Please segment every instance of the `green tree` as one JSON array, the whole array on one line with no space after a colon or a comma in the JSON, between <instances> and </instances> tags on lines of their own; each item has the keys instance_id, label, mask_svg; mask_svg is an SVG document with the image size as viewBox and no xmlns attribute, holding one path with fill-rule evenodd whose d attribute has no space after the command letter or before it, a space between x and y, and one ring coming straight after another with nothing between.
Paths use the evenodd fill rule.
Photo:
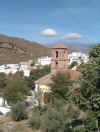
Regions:
<instances>
[{"instance_id":1,"label":"green tree","mask_svg":"<svg viewBox=\"0 0 100 132\"><path fill-rule=\"evenodd\" d=\"M90 59L88 63L86 64L84 64L80 65L79 70L80 71L82 76L81 77L79 81L80 87L79 89L78 87L78 90L80 94L80 99L79 104L78 104L81 109L87 110L91 113L93 113L95 117L98 122L98 126L100 129L100 45L93 47L92 51L90 53ZM94 123L93 122L92 118L90 121L90 124ZM87 124L89 125L89 121Z\"/></svg>"},{"instance_id":2,"label":"green tree","mask_svg":"<svg viewBox=\"0 0 100 132\"><path fill-rule=\"evenodd\" d=\"M35 65L35 61L34 60L31 64L31 66L34 66Z\"/></svg>"},{"instance_id":3,"label":"green tree","mask_svg":"<svg viewBox=\"0 0 100 132\"><path fill-rule=\"evenodd\" d=\"M53 84L51 86L52 96L54 101L54 98L57 99L64 101L68 100L67 99L67 95L69 91L69 89L72 85L72 80L71 82L70 77L69 73L58 73L52 77Z\"/></svg>"},{"instance_id":4,"label":"green tree","mask_svg":"<svg viewBox=\"0 0 100 132\"><path fill-rule=\"evenodd\" d=\"M96 44L98 45L93 46L89 54L90 59L91 58L95 58L100 57L100 44Z\"/></svg>"},{"instance_id":5,"label":"green tree","mask_svg":"<svg viewBox=\"0 0 100 132\"><path fill-rule=\"evenodd\" d=\"M17 102L16 105L13 106L11 110L11 116L14 121L18 121L22 120L27 119L27 114L25 106L26 105L22 102Z\"/></svg>"},{"instance_id":6,"label":"green tree","mask_svg":"<svg viewBox=\"0 0 100 132\"><path fill-rule=\"evenodd\" d=\"M6 85L6 75L4 73L0 73L0 92L4 92L3 91Z\"/></svg>"},{"instance_id":7,"label":"green tree","mask_svg":"<svg viewBox=\"0 0 100 132\"><path fill-rule=\"evenodd\" d=\"M26 83L24 79L18 75L16 77L15 74L13 78L12 76L7 82L7 84L4 91L4 96L6 100L7 100L9 104L14 104L18 102L19 101L23 101L26 97L27 94L29 90L29 88L28 88Z\"/></svg>"},{"instance_id":8,"label":"green tree","mask_svg":"<svg viewBox=\"0 0 100 132\"><path fill-rule=\"evenodd\" d=\"M70 65L69 69L70 67L70 69L77 65L78 64L77 61L73 61Z\"/></svg>"},{"instance_id":9,"label":"green tree","mask_svg":"<svg viewBox=\"0 0 100 132\"><path fill-rule=\"evenodd\" d=\"M73 128L72 123L74 120L78 119L78 118L80 114L78 110L78 108L77 110L74 106L73 108L73 105L70 105L66 107L64 105L63 108L61 104L58 106L60 106L59 109L55 107L49 107L45 114L41 117L41 127L44 131L45 132L66 132L64 131L72 132ZM59 100L58 101L59 103Z\"/></svg>"},{"instance_id":10,"label":"green tree","mask_svg":"<svg viewBox=\"0 0 100 132\"><path fill-rule=\"evenodd\" d=\"M35 69L37 70L32 70L30 74L30 77L28 78L26 78L28 86L32 89L36 88L35 87L34 81L38 80L39 78L45 75L50 73L50 64L49 66L47 65L42 67Z\"/></svg>"}]
</instances>

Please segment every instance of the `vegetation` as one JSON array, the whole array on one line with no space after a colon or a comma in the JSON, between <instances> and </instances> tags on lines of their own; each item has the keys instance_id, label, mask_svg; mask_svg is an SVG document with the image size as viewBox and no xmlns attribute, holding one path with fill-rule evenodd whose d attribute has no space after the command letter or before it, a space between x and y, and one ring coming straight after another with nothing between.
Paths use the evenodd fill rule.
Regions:
<instances>
[{"instance_id":1,"label":"vegetation","mask_svg":"<svg viewBox=\"0 0 100 132\"><path fill-rule=\"evenodd\" d=\"M74 67L75 65L76 67L78 63L76 62L78 61L73 61L70 65L69 67L70 69Z\"/></svg>"},{"instance_id":2,"label":"vegetation","mask_svg":"<svg viewBox=\"0 0 100 132\"><path fill-rule=\"evenodd\" d=\"M30 76L28 79L27 77L26 80L29 88L30 86L30 89L34 89L35 87L34 81L35 81L44 76L45 75L50 73L50 65L47 65L42 67L41 66L37 68L39 69L33 70L31 71Z\"/></svg>"},{"instance_id":3,"label":"vegetation","mask_svg":"<svg viewBox=\"0 0 100 132\"><path fill-rule=\"evenodd\" d=\"M50 54L50 49L36 42L31 42L27 40L22 39L24 38L7 37L9 36L0 35L0 43L1 41L0 48L0 64L9 64L9 63L13 64L18 63L22 61L26 61L30 60L35 59L38 57L45 56L49 56Z\"/></svg>"},{"instance_id":4,"label":"vegetation","mask_svg":"<svg viewBox=\"0 0 100 132\"><path fill-rule=\"evenodd\" d=\"M22 120L27 119L27 114L25 106L26 105L22 102L17 102L19 103L15 103L17 104L12 107L11 116L14 121L18 121Z\"/></svg>"},{"instance_id":5,"label":"vegetation","mask_svg":"<svg viewBox=\"0 0 100 132\"><path fill-rule=\"evenodd\" d=\"M62 102L66 101L67 99L68 94L69 90L70 86L71 88L72 83L70 79L70 77L69 73L64 73L66 74L61 73L57 73L57 74L53 76L52 81L53 79L53 85L52 83L51 88L53 99L54 102L54 98L57 99L62 100Z\"/></svg>"},{"instance_id":6,"label":"vegetation","mask_svg":"<svg viewBox=\"0 0 100 132\"><path fill-rule=\"evenodd\" d=\"M100 57L100 44L95 45L97 46L93 46L89 54L90 58L96 58Z\"/></svg>"},{"instance_id":7,"label":"vegetation","mask_svg":"<svg viewBox=\"0 0 100 132\"><path fill-rule=\"evenodd\" d=\"M29 125L32 129L36 129L36 130L40 129L41 124L40 119L40 112L38 111L33 111L32 115L29 121Z\"/></svg>"},{"instance_id":8,"label":"vegetation","mask_svg":"<svg viewBox=\"0 0 100 132\"><path fill-rule=\"evenodd\" d=\"M18 75L16 74L14 75L12 75L11 78L10 77L7 81L7 84L3 92L4 92L4 96L6 100L7 100L10 105L15 104L19 101L24 101L24 99L25 99L27 94L29 90L25 81L24 78L21 77L19 73Z\"/></svg>"},{"instance_id":9,"label":"vegetation","mask_svg":"<svg viewBox=\"0 0 100 132\"><path fill-rule=\"evenodd\" d=\"M76 80L72 82L68 73L67 74L63 73L57 73L57 74L53 76L52 81L53 79L53 84L49 85L51 86L51 94L50 103L45 106L42 106L38 108L33 108L31 116L26 117L28 116L25 110L25 105L22 103L17 101L24 101L26 96L29 89L33 89L32 85L34 81L50 72L50 68L49 66L43 67L44 68L40 67L38 69L31 72L30 78L24 78L22 74L17 73L16 75L10 75L10 77L7 77L3 74L1 74L2 78L0 78L0 91L5 98L12 104L16 103L16 105L12 107L12 110L11 115L13 119L13 120L18 121L28 118L28 123L30 128L37 130L39 130L42 132L66 132L64 131L73 132L87 132L85 131L93 132L100 129L100 51L100 44L93 47L93 48L90 53L89 61L86 64L82 63L78 68L81 74L79 80ZM78 84L78 87L72 87L77 84ZM13 93L15 92L16 94Z\"/></svg>"}]
</instances>

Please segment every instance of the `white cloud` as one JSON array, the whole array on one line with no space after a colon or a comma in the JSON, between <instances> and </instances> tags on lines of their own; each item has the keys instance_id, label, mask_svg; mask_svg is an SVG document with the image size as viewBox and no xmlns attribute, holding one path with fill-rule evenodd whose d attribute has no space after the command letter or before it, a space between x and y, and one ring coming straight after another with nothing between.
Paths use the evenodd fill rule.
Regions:
<instances>
[{"instance_id":1,"label":"white cloud","mask_svg":"<svg viewBox=\"0 0 100 132\"><path fill-rule=\"evenodd\" d=\"M44 30L40 33L40 34L46 37L55 37L57 34L58 33L54 30L49 28Z\"/></svg>"},{"instance_id":2,"label":"white cloud","mask_svg":"<svg viewBox=\"0 0 100 132\"><path fill-rule=\"evenodd\" d=\"M74 39L80 39L84 37L84 36L78 33L68 33L70 34L66 34L60 39L64 39L62 40L67 39L73 40Z\"/></svg>"}]
</instances>

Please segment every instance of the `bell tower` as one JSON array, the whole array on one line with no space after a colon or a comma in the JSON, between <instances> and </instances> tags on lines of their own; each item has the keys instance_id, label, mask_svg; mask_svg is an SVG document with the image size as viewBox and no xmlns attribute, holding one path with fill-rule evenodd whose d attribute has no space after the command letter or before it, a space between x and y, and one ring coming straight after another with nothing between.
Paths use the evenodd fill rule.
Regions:
<instances>
[{"instance_id":1,"label":"bell tower","mask_svg":"<svg viewBox=\"0 0 100 132\"><path fill-rule=\"evenodd\" d=\"M67 71L68 67L68 49L62 44L59 44L55 45L55 46L51 48L51 59L52 57L51 62L51 73L62 72L63 72Z\"/></svg>"}]
</instances>

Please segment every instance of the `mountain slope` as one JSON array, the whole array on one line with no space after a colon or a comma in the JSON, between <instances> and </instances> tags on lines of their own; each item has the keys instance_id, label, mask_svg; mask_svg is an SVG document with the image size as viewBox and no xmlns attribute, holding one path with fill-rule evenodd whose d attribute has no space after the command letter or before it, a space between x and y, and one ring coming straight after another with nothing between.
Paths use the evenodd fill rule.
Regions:
<instances>
[{"instance_id":1,"label":"mountain slope","mask_svg":"<svg viewBox=\"0 0 100 132\"><path fill-rule=\"evenodd\" d=\"M17 63L21 61L26 61L30 59L34 59L40 56L45 56L50 55L50 51L48 47L47 49L47 47L35 42L33 42L19 38L4 36L6 35L0 35L0 64L15 63Z\"/></svg>"}]
</instances>

